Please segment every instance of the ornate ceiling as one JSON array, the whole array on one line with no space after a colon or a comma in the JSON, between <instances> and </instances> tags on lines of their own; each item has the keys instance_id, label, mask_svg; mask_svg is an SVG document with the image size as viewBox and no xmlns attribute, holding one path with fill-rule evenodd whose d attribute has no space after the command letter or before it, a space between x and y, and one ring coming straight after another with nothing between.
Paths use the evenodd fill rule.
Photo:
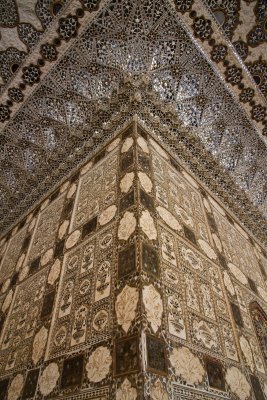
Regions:
<instances>
[{"instance_id":1,"label":"ornate ceiling","mask_svg":"<svg viewBox=\"0 0 267 400\"><path fill-rule=\"evenodd\" d=\"M191 152L186 161L192 169L198 163L198 176L210 187L217 181L217 193L220 187L225 191L229 207L235 208L240 217L259 237L266 229L267 202L266 127L267 66L266 61L267 4L265 0L246 1L242 0L135 0L75 0L71 1L55 0L3 0L0 7L1 40L0 45L1 104L0 109L1 130L0 157L1 166L0 185L0 208L1 232L7 231L18 218L25 213L61 180L98 149L101 145L115 134L115 129L124 124L136 114L159 136L182 156L178 149L181 143ZM198 162L193 155L198 149L199 153Z\"/></svg>"}]
</instances>

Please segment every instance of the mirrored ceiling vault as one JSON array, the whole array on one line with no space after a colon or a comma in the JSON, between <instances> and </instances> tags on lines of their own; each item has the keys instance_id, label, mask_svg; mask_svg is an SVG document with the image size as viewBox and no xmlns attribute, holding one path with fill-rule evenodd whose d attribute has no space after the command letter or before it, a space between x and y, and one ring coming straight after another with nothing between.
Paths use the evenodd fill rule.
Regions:
<instances>
[{"instance_id":1,"label":"mirrored ceiling vault","mask_svg":"<svg viewBox=\"0 0 267 400\"><path fill-rule=\"evenodd\" d=\"M145 123L150 124L154 131L171 135L173 143L184 141L185 145L202 147L224 174L234 181L247 200L250 217L266 230L267 201L266 98L267 67L263 57L266 52L266 5L265 1L174 0L119 0L101 1L93 0L53 1L49 0L23 1L6 0L1 16L0 65L2 100L0 108L0 119L2 123L0 151L1 172L0 179L0 207L1 233L7 231L18 218L28 210L60 181L115 134L115 130L136 115ZM224 181L225 177L216 175L214 179ZM239 201L233 194L234 203ZM247 11L250 17L248 25Z\"/></svg>"}]
</instances>

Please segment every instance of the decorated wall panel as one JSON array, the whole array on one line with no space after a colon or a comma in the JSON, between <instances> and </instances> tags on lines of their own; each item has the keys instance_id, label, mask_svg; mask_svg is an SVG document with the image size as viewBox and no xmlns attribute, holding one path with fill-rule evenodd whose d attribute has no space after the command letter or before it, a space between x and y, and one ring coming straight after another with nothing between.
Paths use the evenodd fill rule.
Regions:
<instances>
[{"instance_id":1,"label":"decorated wall panel","mask_svg":"<svg viewBox=\"0 0 267 400\"><path fill-rule=\"evenodd\" d=\"M9 235L1 241L0 296L0 400L37 399L154 400L181 399L230 399L255 400L267 398L266 354L267 298L267 258L263 248L214 197L203 188L183 166L177 163L152 135L133 122L93 158L57 189Z\"/></svg>"},{"instance_id":2,"label":"decorated wall panel","mask_svg":"<svg viewBox=\"0 0 267 400\"><path fill-rule=\"evenodd\" d=\"M35 220L32 220L33 223L29 225L28 224L23 228L18 231L10 240L8 244L6 241L5 252L3 246L3 256L0 271L1 282L11 277L15 270L18 270L21 266L25 258L27 249L30 243L31 237L30 232L34 226Z\"/></svg>"}]
</instances>

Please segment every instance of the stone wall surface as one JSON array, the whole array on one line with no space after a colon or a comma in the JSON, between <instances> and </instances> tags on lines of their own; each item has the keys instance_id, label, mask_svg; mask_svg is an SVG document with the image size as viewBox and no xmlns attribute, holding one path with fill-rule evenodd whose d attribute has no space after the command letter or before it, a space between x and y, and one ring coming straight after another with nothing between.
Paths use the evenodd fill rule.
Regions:
<instances>
[{"instance_id":1,"label":"stone wall surface","mask_svg":"<svg viewBox=\"0 0 267 400\"><path fill-rule=\"evenodd\" d=\"M179 164L139 125L132 123L91 160L78 171L3 239L0 244L1 263L0 268L0 400L38 399L101 400L141 400L194 399L198 400L221 399L259 400L267 398L266 360L267 356L267 318L267 257L263 248L214 197L194 179L192 175Z\"/></svg>"}]
</instances>

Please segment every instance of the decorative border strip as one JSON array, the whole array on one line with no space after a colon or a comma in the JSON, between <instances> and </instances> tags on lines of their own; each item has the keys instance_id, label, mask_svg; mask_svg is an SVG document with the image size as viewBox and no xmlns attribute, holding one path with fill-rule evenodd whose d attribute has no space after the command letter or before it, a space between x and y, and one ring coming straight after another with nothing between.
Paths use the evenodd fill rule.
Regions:
<instances>
[{"instance_id":1,"label":"decorative border strip","mask_svg":"<svg viewBox=\"0 0 267 400\"><path fill-rule=\"evenodd\" d=\"M186 25L191 32L199 46L208 58L210 62L219 73L231 94L232 93L238 98L243 108L257 130L261 132L264 137L267 137L267 121L266 100L256 84L246 66L237 53L234 47L217 22L208 7L204 5L203 0L188 0L187 2L176 0L171 0Z\"/></svg>"},{"instance_id":2,"label":"decorative border strip","mask_svg":"<svg viewBox=\"0 0 267 400\"><path fill-rule=\"evenodd\" d=\"M216 390L213 394L204 390L202 390L195 388L191 388L185 385L182 385L177 383L173 383L172 386L174 398L174 400L178 400L179 399L184 400L188 400L192 398L192 394L194 395L194 399L197 400L205 400L221 398L222 399L228 399L230 398L230 394L225 392L221 392ZM180 397L175 397L178 396Z\"/></svg>"}]
</instances>

